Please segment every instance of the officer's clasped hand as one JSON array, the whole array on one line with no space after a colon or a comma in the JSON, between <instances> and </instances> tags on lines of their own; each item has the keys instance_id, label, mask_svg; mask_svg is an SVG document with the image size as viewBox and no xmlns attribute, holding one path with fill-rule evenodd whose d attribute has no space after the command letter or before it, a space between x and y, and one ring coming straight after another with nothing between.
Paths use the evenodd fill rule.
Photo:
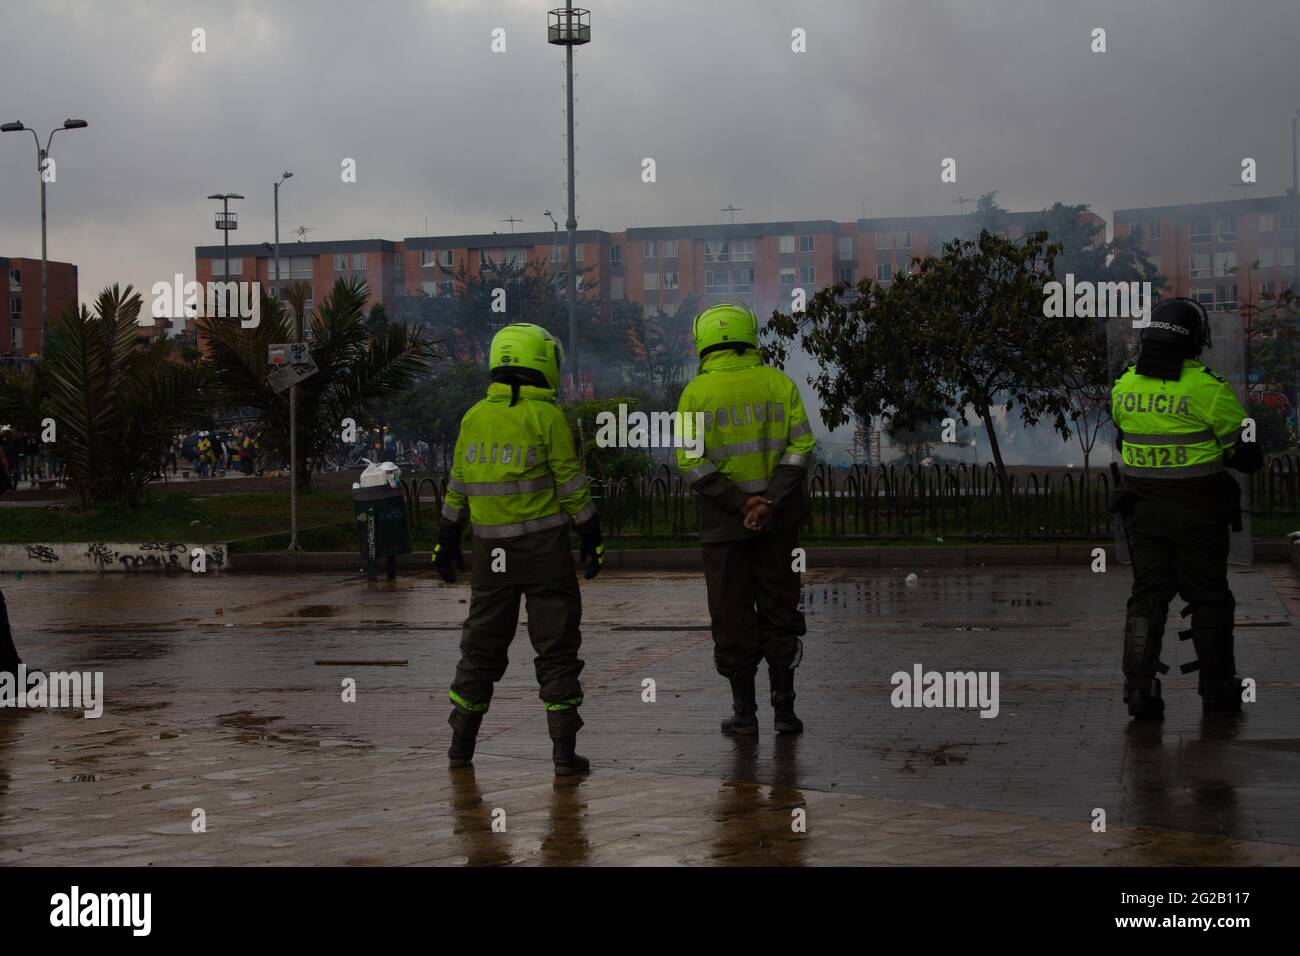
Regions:
<instances>
[{"instance_id":1,"label":"officer's clasped hand","mask_svg":"<svg viewBox=\"0 0 1300 956\"><path fill-rule=\"evenodd\" d=\"M579 554L580 560L588 562L584 576L586 580L591 580L599 573L603 565L605 551L599 518L596 516L576 528L580 541L580 549Z\"/></svg>"},{"instance_id":2,"label":"officer's clasped hand","mask_svg":"<svg viewBox=\"0 0 1300 956\"><path fill-rule=\"evenodd\" d=\"M747 499L741 508L744 519L744 526L751 531L763 531L770 525L773 517L773 501L761 495L754 495Z\"/></svg>"}]
</instances>

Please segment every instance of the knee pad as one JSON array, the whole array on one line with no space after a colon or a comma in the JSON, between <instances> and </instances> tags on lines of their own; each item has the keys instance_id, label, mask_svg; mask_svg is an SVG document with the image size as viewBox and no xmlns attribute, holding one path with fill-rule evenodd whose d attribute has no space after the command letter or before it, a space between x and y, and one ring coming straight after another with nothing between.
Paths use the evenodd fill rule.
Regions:
<instances>
[{"instance_id":1,"label":"knee pad","mask_svg":"<svg viewBox=\"0 0 1300 956\"><path fill-rule=\"evenodd\" d=\"M1170 668L1159 660L1168 604L1156 598L1130 600L1125 629L1123 661L1123 673L1129 680L1143 680L1153 678L1157 672L1166 674Z\"/></svg>"},{"instance_id":2,"label":"knee pad","mask_svg":"<svg viewBox=\"0 0 1300 956\"><path fill-rule=\"evenodd\" d=\"M1235 660L1233 644L1233 623L1235 608L1235 598L1229 590L1222 600L1209 602L1197 602L1184 609L1183 616L1191 616L1191 627L1179 633L1180 640L1191 640L1198 658L1179 667L1183 674L1198 672L1201 690L1235 679Z\"/></svg>"}]
</instances>

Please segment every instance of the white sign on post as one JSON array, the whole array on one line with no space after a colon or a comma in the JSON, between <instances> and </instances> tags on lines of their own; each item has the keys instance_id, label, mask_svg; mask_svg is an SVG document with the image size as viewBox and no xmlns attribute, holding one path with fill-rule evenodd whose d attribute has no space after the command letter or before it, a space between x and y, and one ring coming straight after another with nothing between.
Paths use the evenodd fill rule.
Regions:
<instances>
[{"instance_id":1,"label":"white sign on post","mask_svg":"<svg viewBox=\"0 0 1300 956\"><path fill-rule=\"evenodd\" d=\"M315 374L318 370L306 343L271 344L268 349L268 360L273 370L267 378L276 392L281 392Z\"/></svg>"}]
</instances>

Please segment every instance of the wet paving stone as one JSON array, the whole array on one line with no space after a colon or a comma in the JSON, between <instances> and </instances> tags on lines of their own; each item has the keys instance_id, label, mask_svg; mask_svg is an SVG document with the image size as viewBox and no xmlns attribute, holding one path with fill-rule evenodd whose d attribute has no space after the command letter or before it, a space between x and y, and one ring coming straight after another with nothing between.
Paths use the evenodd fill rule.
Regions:
<instances>
[{"instance_id":1,"label":"wet paving stone","mask_svg":"<svg viewBox=\"0 0 1300 956\"><path fill-rule=\"evenodd\" d=\"M1119 659L1128 573L1053 568L925 571L909 586L905 570L815 570L805 576L806 654L796 677L803 737L775 737L764 705L758 740L730 740L717 732L728 705L726 684L714 671L702 578L685 572L610 573L584 585L585 722L579 746L596 768L588 777L555 779L523 621L470 770L447 770L447 696L469 588L418 577L373 585L346 575L185 577L30 575L4 585L21 654L44 670L103 670L106 704L98 721L65 711L0 711L0 865L100 864L577 865L1300 864L1300 591L1288 567L1232 570L1238 609L1237 666L1257 683L1259 698L1236 717L1202 716L1193 678L1176 672L1192 648L1176 639L1178 605L1170 610L1166 721L1153 726L1130 723L1119 697ZM998 716L984 719L977 708L894 707L892 674L923 670L998 672ZM405 666L316 665L320 661L406 661ZM343 680L356 680L356 702L343 702ZM1105 810L1106 832L1091 828L1095 810ZM654 681L654 702L642 699L647 679ZM191 826L201 808L207 832Z\"/></svg>"}]
</instances>

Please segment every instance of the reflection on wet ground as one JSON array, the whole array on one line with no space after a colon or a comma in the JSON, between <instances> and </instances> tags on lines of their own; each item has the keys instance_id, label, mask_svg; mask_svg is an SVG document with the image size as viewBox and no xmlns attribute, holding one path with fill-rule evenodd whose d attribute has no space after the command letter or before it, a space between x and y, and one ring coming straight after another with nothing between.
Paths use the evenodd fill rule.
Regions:
<instances>
[{"instance_id":1,"label":"reflection on wet ground","mask_svg":"<svg viewBox=\"0 0 1300 956\"><path fill-rule=\"evenodd\" d=\"M51 711L0 712L0 864L423 864L515 865L1164 864L1250 865L1300 862L1300 591L1286 568L1233 571L1240 616L1238 667L1258 684L1259 700L1239 716L1202 717L1191 678L1166 681L1169 717L1157 727L1130 724L1118 699L1117 673L1127 573L1093 574L1086 568L925 572L909 587L905 569L813 571L806 576L807 652L798 674L799 710L809 729L802 738L773 737L767 708L758 740L730 740L716 731L727 706L725 685L713 671L702 580L686 573L614 573L584 585L585 728L580 743L597 769L588 778L554 778L524 630L484 728L474 769L448 771L445 685L455 661L468 587L412 578L374 586L350 576L244 577L25 576L4 586L21 652L46 669L104 670L106 707L99 721ZM925 670L999 672L999 716L981 719L977 709L891 706L892 675L920 664ZM394 661L409 666L317 666L316 661ZM1173 640L1164 657L1176 666L1191 649ZM1105 833L1091 827L1097 809L1105 811Z\"/></svg>"}]
</instances>

